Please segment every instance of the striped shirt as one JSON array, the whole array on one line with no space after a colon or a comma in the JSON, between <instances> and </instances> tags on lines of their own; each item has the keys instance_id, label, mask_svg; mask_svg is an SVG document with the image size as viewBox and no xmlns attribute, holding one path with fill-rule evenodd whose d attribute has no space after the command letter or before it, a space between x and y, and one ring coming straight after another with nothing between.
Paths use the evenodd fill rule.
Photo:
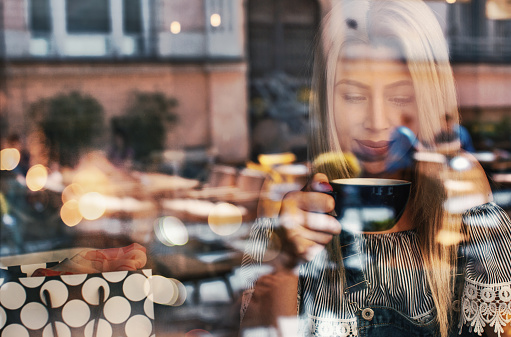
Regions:
<instances>
[{"instance_id":1,"label":"striped shirt","mask_svg":"<svg viewBox=\"0 0 511 337\"><path fill-rule=\"evenodd\" d=\"M355 239L360 247L361 267L369 286L358 291L343 293L339 286L341 282L338 272L327 266L328 254L325 249L310 262L301 266L297 297L299 306L300 330L309 335L316 336L357 336L357 319L355 313L361 308L369 306L383 306L392 308L418 322L429 321L435 316L434 303L423 268L423 261L419 246L419 238L415 230L383 234L358 234ZM492 202L472 209L464 215L463 220L468 229L470 239L464 246L466 261L464 268L465 282L461 300L460 327L464 325L471 327L475 333L481 335L485 326L491 322L497 332L511 321L511 222L508 216L500 207ZM270 238L277 220L264 218L257 220L252 228L242 264L242 276L246 279L247 289L244 293L241 312L242 318L248 305L257 279L263 272L264 261Z\"/></svg>"}]
</instances>

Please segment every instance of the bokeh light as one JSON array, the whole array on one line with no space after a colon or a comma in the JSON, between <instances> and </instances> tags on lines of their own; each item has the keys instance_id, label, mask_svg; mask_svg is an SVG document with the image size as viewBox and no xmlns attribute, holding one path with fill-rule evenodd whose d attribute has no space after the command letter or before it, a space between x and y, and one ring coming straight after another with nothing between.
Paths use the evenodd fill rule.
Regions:
<instances>
[{"instance_id":1,"label":"bokeh light","mask_svg":"<svg viewBox=\"0 0 511 337\"><path fill-rule=\"evenodd\" d=\"M42 189L45 185L48 177L48 173L47 168L42 165L38 164L31 167L28 171L26 175L26 184L29 189L33 191L38 191Z\"/></svg>"},{"instance_id":2,"label":"bokeh light","mask_svg":"<svg viewBox=\"0 0 511 337\"><path fill-rule=\"evenodd\" d=\"M18 165L20 161L20 153L17 149L13 148L7 148L0 151L0 166L1 170L11 170L15 169Z\"/></svg>"},{"instance_id":3,"label":"bokeh light","mask_svg":"<svg viewBox=\"0 0 511 337\"><path fill-rule=\"evenodd\" d=\"M442 230L438 233L437 237L437 241L441 244L447 246L458 244L462 241L464 240L464 236L461 233L452 231L445 230Z\"/></svg>"},{"instance_id":4,"label":"bokeh light","mask_svg":"<svg viewBox=\"0 0 511 337\"><path fill-rule=\"evenodd\" d=\"M159 219L157 221L154 228L156 236L160 242L168 246L183 245L187 243L189 238L188 233L186 227L181 220L173 216L167 216Z\"/></svg>"},{"instance_id":5,"label":"bokeh light","mask_svg":"<svg viewBox=\"0 0 511 337\"><path fill-rule=\"evenodd\" d=\"M70 200L66 202L65 202L62 207L60 211L60 215L62 220L67 226L72 227L77 225L83 218L79 210L79 205L77 200Z\"/></svg>"},{"instance_id":6,"label":"bokeh light","mask_svg":"<svg viewBox=\"0 0 511 337\"><path fill-rule=\"evenodd\" d=\"M457 156L450 160L449 165L450 163L451 168L452 168L458 171L464 171L469 169L472 167L472 163L466 158L461 156Z\"/></svg>"},{"instance_id":7,"label":"bokeh light","mask_svg":"<svg viewBox=\"0 0 511 337\"><path fill-rule=\"evenodd\" d=\"M105 198L100 193L96 192L90 192L83 195L78 202L80 214L87 220L95 220L101 217L105 213L106 209L106 205Z\"/></svg>"},{"instance_id":8,"label":"bokeh light","mask_svg":"<svg viewBox=\"0 0 511 337\"><path fill-rule=\"evenodd\" d=\"M145 288L147 296L148 294L149 299L158 304L166 305L170 303L174 304L178 296L177 288L173 282L169 279L160 275L154 275L147 279ZM147 291L152 287L152 292Z\"/></svg>"},{"instance_id":9,"label":"bokeh light","mask_svg":"<svg viewBox=\"0 0 511 337\"><path fill-rule=\"evenodd\" d=\"M446 0L446 2L450 4L453 4L457 1L455 0Z\"/></svg>"},{"instance_id":10,"label":"bokeh light","mask_svg":"<svg viewBox=\"0 0 511 337\"><path fill-rule=\"evenodd\" d=\"M177 295L178 295L172 306L181 306L186 300L187 296L187 292L186 288L183 283L176 279L170 279L173 283L175 286L177 290ZM197 287L195 291L199 291L199 287L198 289Z\"/></svg>"},{"instance_id":11,"label":"bokeh light","mask_svg":"<svg viewBox=\"0 0 511 337\"><path fill-rule=\"evenodd\" d=\"M92 166L79 170L78 172L73 178L72 182L80 185L84 190L84 192L99 192L104 193L108 191L110 187L110 183L108 178L105 173L98 168Z\"/></svg>"},{"instance_id":12,"label":"bokeh light","mask_svg":"<svg viewBox=\"0 0 511 337\"><path fill-rule=\"evenodd\" d=\"M65 203L71 200L73 200L78 201L84 193L83 189L80 184L75 183L73 183L65 187L62 193L62 202Z\"/></svg>"},{"instance_id":13,"label":"bokeh light","mask_svg":"<svg viewBox=\"0 0 511 337\"><path fill-rule=\"evenodd\" d=\"M176 21L173 21L170 25L170 29L171 33L175 34L179 34L181 31L181 26L180 22Z\"/></svg>"},{"instance_id":14,"label":"bokeh light","mask_svg":"<svg viewBox=\"0 0 511 337\"><path fill-rule=\"evenodd\" d=\"M221 24L221 16L217 13L215 13L211 15L210 20L211 26L216 27L220 26Z\"/></svg>"},{"instance_id":15,"label":"bokeh light","mask_svg":"<svg viewBox=\"0 0 511 337\"><path fill-rule=\"evenodd\" d=\"M179 280L171 278L167 278L160 275L155 275L148 278L144 286L144 290L149 299L155 303L163 305L174 306L180 306L186 301L187 295L186 287L182 284Z\"/></svg>"},{"instance_id":16,"label":"bokeh light","mask_svg":"<svg viewBox=\"0 0 511 337\"><path fill-rule=\"evenodd\" d=\"M240 227L242 223L242 213L238 207L232 204L226 203L220 203L214 207L209 214L208 219L208 223L210 227L213 232L219 235L225 236L230 235L236 232Z\"/></svg>"}]
</instances>

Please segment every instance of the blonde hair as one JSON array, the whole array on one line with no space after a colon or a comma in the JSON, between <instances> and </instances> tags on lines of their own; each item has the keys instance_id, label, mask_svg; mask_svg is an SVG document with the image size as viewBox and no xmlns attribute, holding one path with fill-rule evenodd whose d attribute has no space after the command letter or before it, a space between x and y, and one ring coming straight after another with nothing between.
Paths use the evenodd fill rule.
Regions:
<instances>
[{"instance_id":1,"label":"blonde hair","mask_svg":"<svg viewBox=\"0 0 511 337\"><path fill-rule=\"evenodd\" d=\"M370 44L388 43L400 51L412 77L418 109L419 140L424 144L429 144L434 152L434 138L445 125L445 113L449 112L457 123L458 116L455 86L449 60L447 46L441 29L434 15L421 0L341 0L324 18L321 28L321 34L318 38L313 73L310 107L311 112L310 137L310 154L314 159L326 152L342 153L340 138L350 135L338 135L333 120L333 91L335 71L341 51L350 43L359 42ZM440 164L418 163L415 167L411 200L412 210L412 221L417 224L417 229L420 239L420 247L427 277L437 312L437 318L441 334L444 337L448 334L455 274L453 270L457 259L457 245L441 245L436 238L441 229L461 233L461 217L446 213L443 207L447 194L439 177ZM326 168L324 172L331 179L341 176L348 177L354 175L342 154L336 159L335 169Z\"/></svg>"}]
</instances>

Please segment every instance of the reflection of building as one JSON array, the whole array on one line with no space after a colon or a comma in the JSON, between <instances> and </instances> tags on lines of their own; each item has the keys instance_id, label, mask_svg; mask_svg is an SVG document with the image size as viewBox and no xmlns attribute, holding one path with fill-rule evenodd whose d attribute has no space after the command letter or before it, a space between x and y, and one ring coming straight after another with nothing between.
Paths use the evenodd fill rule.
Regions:
<instances>
[{"instance_id":1,"label":"reflection of building","mask_svg":"<svg viewBox=\"0 0 511 337\"><path fill-rule=\"evenodd\" d=\"M35 100L61 92L77 90L91 95L100 101L109 117L121 114L132 90L160 91L177 98L179 105L177 109L180 123L169 139L169 147L215 148L220 160L236 162L245 160L248 154L246 80L247 68L244 49L244 16L242 0L86 0L4 0L3 7L4 38L7 62L6 74L9 103L7 109L9 129L27 131L29 126L25 117L28 106Z\"/></svg>"},{"instance_id":2,"label":"reflection of building","mask_svg":"<svg viewBox=\"0 0 511 337\"><path fill-rule=\"evenodd\" d=\"M310 74L307 67L310 60L312 41L319 19L336 0L23 0L3 0L4 39L8 64L6 71L9 102L7 110L10 129L27 131L26 111L31 101L63 91L79 90L95 97L102 103L109 117L121 114L132 90L161 91L178 99L180 123L169 139L169 147L216 148L221 160L233 162L245 160L249 154L249 124L269 111L266 103L254 98L260 89L277 83L276 91L282 89L282 76L272 81L271 74L282 72L306 82ZM442 1L427 1L439 17L449 41L464 123L480 122L483 114L485 122L499 122L511 112L511 96L507 94L511 85L510 67L511 53L511 20L488 20L485 15L485 0L459 0L452 5ZM296 102L296 93L289 95L285 92L284 96L295 102L283 101L273 104L277 119L286 123L283 130L279 126L274 128L276 135L290 134L286 141L291 146L303 146L303 126L295 116L304 117L304 102ZM251 83L251 98L247 93L247 82ZM265 139L269 141L267 128L263 126ZM307 97L304 89L301 98Z\"/></svg>"},{"instance_id":3,"label":"reflection of building","mask_svg":"<svg viewBox=\"0 0 511 337\"><path fill-rule=\"evenodd\" d=\"M506 147L511 151L511 97L509 93L511 89L511 17L503 8L497 9L493 6L496 1L492 0L474 0L466 2L457 3L448 6L447 27L447 32L455 76L458 86L458 93L463 123L475 126L471 128L481 146L483 138L493 139L486 146ZM502 18L499 20L488 19L489 15Z\"/></svg>"}]
</instances>

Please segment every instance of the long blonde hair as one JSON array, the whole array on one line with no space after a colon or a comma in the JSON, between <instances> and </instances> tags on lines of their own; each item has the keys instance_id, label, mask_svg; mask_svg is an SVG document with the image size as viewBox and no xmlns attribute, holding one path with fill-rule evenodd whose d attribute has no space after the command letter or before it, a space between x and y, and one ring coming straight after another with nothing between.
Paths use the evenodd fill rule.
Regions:
<instances>
[{"instance_id":1,"label":"long blonde hair","mask_svg":"<svg viewBox=\"0 0 511 337\"><path fill-rule=\"evenodd\" d=\"M445 113L449 112L458 123L457 103L455 87L445 38L435 16L421 0L342 0L332 8L322 22L321 33L318 38L314 64L310 105L311 114L310 135L310 154L313 159L328 152L342 153L341 142L333 121L333 91L335 71L341 51L351 42L363 42L369 44L381 41L389 41L398 47L408 67L414 86L418 109L419 140L423 143L431 145L430 150L435 151L434 138L445 126ZM442 337L448 334L455 275L453 268L457 260L458 244L444 245L438 242L437 236L441 229L458 233L462 230L461 217L449 214L444 210L443 203L448 196L438 175L440 164L430 163L418 163L414 169L412 196L410 202L412 206L412 220L417 226L425 270L437 312L437 319ZM321 170L331 178L354 175L349 164L338 155L337 163Z\"/></svg>"}]
</instances>

